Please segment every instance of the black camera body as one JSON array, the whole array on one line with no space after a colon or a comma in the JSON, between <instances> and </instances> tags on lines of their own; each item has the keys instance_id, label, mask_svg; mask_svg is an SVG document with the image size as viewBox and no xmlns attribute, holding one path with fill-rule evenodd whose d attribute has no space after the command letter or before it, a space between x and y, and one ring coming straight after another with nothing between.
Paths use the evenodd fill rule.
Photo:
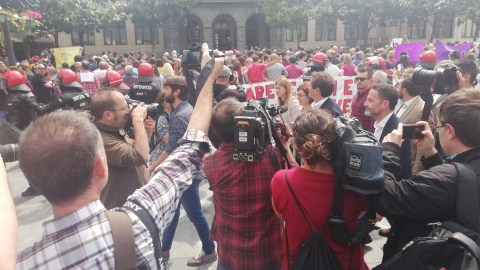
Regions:
<instances>
[{"instance_id":1,"label":"black camera body","mask_svg":"<svg viewBox=\"0 0 480 270\"><path fill-rule=\"evenodd\" d=\"M149 104L145 104L144 107L147 111L147 117L149 116L153 118L155 115L160 113L160 111L158 108L158 103L153 103ZM141 102L136 100L130 99L127 95L126 98L127 104L132 105L132 110L137 107L140 103Z\"/></svg>"},{"instance_id":2,"label":"black camera body","mask_svg":"<svg viewBox=\"0 0 480 270\"><path fill-rule=\"evenodd\" d=\"M417 85L422 86L427 84L433 87L433 94L450 94L458 90L458 81L456 76L457 68L450 64L445 64L439 66L436 71L427 69L423 67L417 67L412 77L413 82Z\"/></svg>"},{"instance_id":3,"label":"black camera body","mask_svg":"<svg viewBox=\"0 0 480 270\"><path fill-rule=\"evenodd\" d=\"M262 98L257 101L249 99L244 111L242 115L234 117L234 147L233 160L248 162L260 162L263 158L264 153L267 145L271 143L273 133L275 133L278 128L282 129L282 134L286 133L285 127L272 120L272 116L274 116L285 111L285 108L281 107L275 107L267 108L267 98Z\"/></svg>"}]
</instances>

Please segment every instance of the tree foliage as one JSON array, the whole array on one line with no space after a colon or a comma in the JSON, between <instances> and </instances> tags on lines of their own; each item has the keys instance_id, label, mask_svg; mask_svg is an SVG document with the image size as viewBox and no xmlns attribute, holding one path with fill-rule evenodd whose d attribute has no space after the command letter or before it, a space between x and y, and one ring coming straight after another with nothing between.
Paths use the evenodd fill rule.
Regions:
<instances>
[{"instance_id":1,"label":"tree foliage","mask_svg":"<svg viewBox=\"0 0 480 270\"><path fill-rule=\"evenodd\" d=\"M361 36L364 38L364 44L368 46L368 35L371 29L372 29L388 18L393 19L403 18L403 16L398 12L396 0L371 0L367 1L359 0L336 0L332 2L332 6L335 13L340 20L342 20L345 25L358 25L363 32Z\"/></svg>"},{"instance_id":2,"label":"tree foliage","mask_svg":"<svg viewBox=\"0 0 480 270\"><path fill-rule=\"evenodd\" d=\"M297 34L297 43L299 44L300 40L301 30L306 21L319 18L323 15L328 15L333 13L331 7L326 1L322 3L322 2L310 0L271 0L261 3L261 5L266 15L265 21L270 24L291 29L295 29Z\"/></svg>"},{"instance_id":3,"label":"tree foliage","mask_svg":"<svg viewBox=\"0 0 480 270\"><path fill-rule=\"evenodd\" d=\"M55 46L58 47L58 32L64 32L68 33L77 32L79 36L81 45L83 42L83 34L90 30L100 31L100 29L105 28L115 22L123 20L126 16L124 10L126 5L124 1L108 2L109 3L93 0L48 0L35 3L35 9L43 14L42 25L37 28L39 36L53 35L55 40Z\"/></svg>"},{"instance_id":4,"label":"tree foliage","mask_svg":"<svg viewBox=\"0 0 480 270\"><path fill-rule=\"evenodd\" d=\"M194 4L194 0L142 0L138 1L128 1L126 8L126 13L131 15L131 21L135 24L149 25L151 36L153 40L157 40L157 28L162 27L164 23L171 19L179 18L185 14L190 13L191 10ZM152 47L152 51L154 51L154 41Z\"/></svg>"},{"instance_id":5,"label":"tree foliage","mask_svg":"<svg viewBox=\"0 0 480 270\"><path fill-rule=\"evenodd\" d=\"M462 18L464 19L468 19L472 20L473 24L474 24L475 28L473 39L475 41L476 41L479 35L480 29L480 8L479 6L480 4L478 0L461 0L457 2L462 8L459 9L459 13Z\"/></svg>"},{"instance_id":6,"label":"tree foliage","mask_svg":"<svg viewBox=\"0 0 480 270\"><path fill-rule=\"evenodd\" d=\"M432 25L432 29L433 29L429 38L429 42L432 42L434 37L438 36L438 32L442 26L444 26L447 22L452 21L455 16L460 9L457 1L453 0L418 0L414 1L408 0L399 0L398 4L402 14L404 14L408 21L416 23L425 21ZM478 5L478 0L472 0L477 2ZM475 8L478 10L478 6Z\"/></svg>"}]
</instances>

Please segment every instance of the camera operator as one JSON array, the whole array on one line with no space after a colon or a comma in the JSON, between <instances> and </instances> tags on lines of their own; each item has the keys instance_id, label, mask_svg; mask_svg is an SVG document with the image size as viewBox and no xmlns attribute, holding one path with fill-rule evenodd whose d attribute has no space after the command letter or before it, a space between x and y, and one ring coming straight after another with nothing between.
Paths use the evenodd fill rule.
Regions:
<instances>
[{"instance_id":1,"label":"camera operator","mask_svg":"<svg viewBox=\"0 0 480 270\"><path fill-rule=\"evenodd\" d=\"M270 182L276 171L272 165L272 158L270 150L275 147L269 144L261 161L257 163L234 161L232 157L234 150L234 117L241 116L244 111L241 103L234 99L228 98L220 102L214 107L211 124L212 129L222 142L218 150L212 155L204 159L206 175L213 193L215 212L210 238L218 243L219 269L276 269L281 263L281 225L272 208ZM291 153L288 158L292 163L296 164ZM275 149L277 156L281 157L277 148Z\"/></svg>"},{"instance_id":2,"label":"camera operator","mask_svg":"<svg viewBox=\"0 0 480 270\"><path fill-rule=\"evenodd\" d=\"M384 248L384 262L390 258L412 239L428 235L433 227L425 224L441 221L453 220L479 233L479 228L473 228L459 220L455 217L472 215L467 208L457 209L457 197L463 195L458 193L462 184L459 180L457 170L451 162L457 162L470 165L476 176L475 181L480 181L480 141L480 127L477 122L480 117L480 90L463 89L450 94L439 107L438 116L439 121L433 128L438 134L443 150L448 157L444 162L434 146L434 137L427 122L418 122L424 125L423 139L412 140L424 155L421 160L426 170L420 172L408 179L397 179L397 174L400 170L399 150L402 143L402 125L384 138L382 146L383 162L385 173L385 190L375 198L376 210L382 215L395 218L390 235ZM462 88L461 75L456 73Z\"/></svg>"},{"instance_id":3,"label":"camera operator","mask_svg":"<svg viewBox=\"0 0 480 270\"><path fill-rule=\"evenodd\" d=\"M137 100L146 104L154 103L157 96L160 90L153 82L155 76L154 72L154 68L151 64L147 63L142 63L138 68L138 82L132 84L130 88L129 95L132 99Z\"/></svg>"},{"instance_id":4,"label":"camera operator","mask_svg":"<svg viewBox=\"0 0 480 270\"><path fill-rule=\"evenodd\" d=\"M22 95L21 98L23 100L28 104L28 106L34 110L40 115L51 112L59 108L67 109L80 110L89 110L90 100L90 95L86 91L82 90L82 85L78 81L77 73L69 69L63 69L58 72L58 84L60 85L59 89L63 93L53 101L46 104L36 102L34 97Z\"/></svg>"},{"instance_id":5,"label":"camera operator","mask_svg":"<svg viewBox=\"0 0 480 270\"><path fill-rule=\"evenodd\" d=\"M103 88L92 96L91 113L95 118L95 124L100 132L105 150L109 171L108 182L101 194L101 201L107 209L122 206L133 192L147 183L150 177L146 166L149 160L149 141L153 131L155 124L154 120L148 117L142 101L134 110L127 102L124 96L114 88ZM130 139L123 129L129 115L131 116L135 138L135 140Z\"/></svg>"},{"instance_id":6,"label":"camera operator","mask_svg":"<svg viewBox=\"0 0 480 270\"><path fill-rule=\"evenodd\" d=\"M22 95L26 95L30 97L35 98L29 87L25 83L25 77L20 72L12 70L13 71L7 71L3 74L2 83L2 88L0 91L0 111L7 111L6 120L11 124L22 130L28 126L30 122L36 119L36 113L32 110L28 108L26 104L22 102L21 97Z\"/></svg>"}]
</instances>

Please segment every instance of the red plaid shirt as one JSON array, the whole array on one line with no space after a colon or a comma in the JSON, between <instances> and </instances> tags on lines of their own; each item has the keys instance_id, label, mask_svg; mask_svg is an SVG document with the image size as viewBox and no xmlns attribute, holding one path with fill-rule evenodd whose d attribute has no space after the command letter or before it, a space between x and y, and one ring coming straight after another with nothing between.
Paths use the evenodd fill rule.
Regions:
<instances>
[{"instance_id":1,"label":"red plaid shirt","mask_svg":"<svg viewBox=\"0 0 480 270\"><path fill-rule=\"evenodd\" d=\"M98 78L92 73L94 80L94 82L81 82L81 78L80 73L88 73L91 71L84 70L80 70L78 76L78 82L84 87L82 87L84 91L88 92L90 94L94 94L100 88L100 84Z\"/></svg>"},{"instance_id":2,"label":"red plaid shirt","mask_svg":"<svg viewBox=\"0 0 480 270\"><path fill-rule=\"evenodd\" d=\"M223 143L213 155L204 158L204 170L213 192L215 211L209 239L217 241L218 247L219 264L228 269L266 270L275 268L281 265L281 223L273 211L271 199L272 194L270 184L275 172L270 163L269 145L262 161L258 163L250 163L231 160L234 149L233 143ZM277 150L277 155L283 160Z\"/></svg>"},{"instance_id":3,"label":"red plaid shirt","mask_svg":"<svg viewBox=\"0 0 480 270\"><path fill-rule=\"evenodd\" d=\"M362 125L363 129L368 131L370 132L374 132L374 124L375 120L373 117L365 116L365 109L364 104L370 91L370 88L363 92L357 92L353 98L353 100L351 108L351 116L353 116L359 119Z\"/></svg>"}]
</instances>

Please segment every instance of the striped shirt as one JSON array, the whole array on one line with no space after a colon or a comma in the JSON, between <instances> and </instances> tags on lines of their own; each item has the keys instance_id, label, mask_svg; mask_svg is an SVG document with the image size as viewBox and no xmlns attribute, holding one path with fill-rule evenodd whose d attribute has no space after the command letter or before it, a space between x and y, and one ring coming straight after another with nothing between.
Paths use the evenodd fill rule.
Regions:
<instances>
[{"instance_id":1,"label":"striped shirt","mask_svg":"<svg viewBox=\"0 0 480 270\"><path fill-rule=\"evenodd\" d=\"M98 199L61 218L47 221L43 225L43 235L41 240L18 254L17 259L17 269L115 269L113 242L110 224L105 213L106 209ZM161 165L157 167L152 178L148 184L134 192L128 199L142 205L154 219L161 234L172 220L179 203L179 199L184 191L192 182L193 174L204 167L202 160L205 150L202 143L208 143L208 138L203 132L196 130L188 130L179 142L179 146ZM132 223L135 242L137 269L156 269L152 239L147 229L135 214L123 208L117 208L113 210L127 213Z\"/></svg>"}]
</instances>

